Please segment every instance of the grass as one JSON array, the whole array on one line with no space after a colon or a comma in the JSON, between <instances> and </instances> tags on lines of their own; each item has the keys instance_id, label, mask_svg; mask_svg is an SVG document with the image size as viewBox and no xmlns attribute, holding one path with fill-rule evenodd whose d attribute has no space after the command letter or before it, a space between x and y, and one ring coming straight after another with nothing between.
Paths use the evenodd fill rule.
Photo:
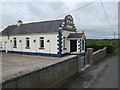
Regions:
<instances>
[{"instance_id":1,"label":"grass","mask_svg":"<svg viewBox=\"0 0 120 90\"><path fill-rule=\"evenodd\" d=\"M115 55L116 51L117 53L118 47L119 45L120 47L120 42L119 44L117 38L116 40L112 39L87 39L86 42L86 48L93 48L93 51L96 51L105 47L107 47L107 53L113 55Z\"/></svg>"}]
</instances>

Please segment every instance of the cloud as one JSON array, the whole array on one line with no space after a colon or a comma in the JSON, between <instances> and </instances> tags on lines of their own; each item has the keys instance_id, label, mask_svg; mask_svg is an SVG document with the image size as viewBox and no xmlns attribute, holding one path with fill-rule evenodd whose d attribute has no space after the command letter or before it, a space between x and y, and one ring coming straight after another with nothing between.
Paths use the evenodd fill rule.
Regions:
<instances>
[{"instance_id":1,"label":"cloud","mask_svg":"<svg viewBox=\"0 0 120 90\"><path fill-rule=\"evenodd\" d=\"M3 29L7 26L12 24L16 24L17 20L22 20L24 23L29 22L45 20L48 20L60 18L64 18L65 14L71 14L73 17L78 31L81 32L84 30L86 32L87 38L113 38L112 33L113 35L113 29L112 31L111 27L112 26L115 32L117 33L118 31L117 24L118 26L118 19L117 2L105 2L103 3L108 16L111 23L111 25L106 17L102 6L100 2L96 2L92 4L74 12L70 13L67 13L81 7L91 2L66 2L60 1L62 2L8 2L2 3L2 21L3 27L0 27L2 29Z\"/></svg>"}]
</instances>

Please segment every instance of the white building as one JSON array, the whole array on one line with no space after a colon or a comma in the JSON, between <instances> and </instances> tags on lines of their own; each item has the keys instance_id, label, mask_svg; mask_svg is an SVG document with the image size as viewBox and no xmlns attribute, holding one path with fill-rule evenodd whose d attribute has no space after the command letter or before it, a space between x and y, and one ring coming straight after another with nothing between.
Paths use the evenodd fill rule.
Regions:
<instances>
[{"instance_id":1,"label":"white building","mask_svg":"<svg viewBox=\"0 0 120 90\"><path fill-rule=\"evenodd\" d=\"M25 54L34 55L52 56L59 57L63 56L72 52L85 52L85 34L83 33L77 33L73 19L71 15L67 15L64 19L55 20L38 22L28 23L21 23L23 22L19 20L17 25L11 25L4 29L1 34L0 39L0 51L4 52L13 53Z\"/></svg>"}]
</instances>

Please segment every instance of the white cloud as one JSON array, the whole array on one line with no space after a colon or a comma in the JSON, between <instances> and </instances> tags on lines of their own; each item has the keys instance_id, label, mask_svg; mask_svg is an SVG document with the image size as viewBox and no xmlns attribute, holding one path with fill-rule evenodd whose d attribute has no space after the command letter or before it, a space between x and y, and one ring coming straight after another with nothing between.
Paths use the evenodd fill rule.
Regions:
<instances>
[{"instance_id":1,"label":"white cloud","mask_svg":"<svg viewBox=\"0 0 120 90\"><path fill-rule=\"evenodd\" d=\"M0 27L2 29L11 24L16 24L17 20L21 20L24 22L29 22L45 20L56 19L59 15L60 17L58 18L64 18L64 13L65 14L74 10L77 8L82 7L91 2L66 2L60 1L62 2L6 2L2 3L2 23L4 27ZM103 9L100 2L96 2L92 4L77 11L72 13L70 13L73 17L78 30L78 31L82 32L83 29L87 34L87 38L106 38L106 37L110 38L110 37L112 38L113 31L110 26L109 22L108 22ZM117 23L118 17L117 19L118 14L117 9L117 3L113 2L104 2L105 9L108 15L112 26L116 32L118 32L117 27ZM62 14L63 16L61 16Z\"/></svg>"},{"instance_id":2,"label":"white cloud","mask_svg":"<svg viewBox=\"0 0 120 90\"><path fill-rule=\"evenodd\" d=\"M1 0L1 2L73 2L73 0ZM95 0L93 0L74 0L74 2L91 2ZM101 0L104 2L119 2L119 0L113 0L115 1L111 0ZM99 2L101 1L97 0L95 1Z\"/></svg>"}]
</instances>

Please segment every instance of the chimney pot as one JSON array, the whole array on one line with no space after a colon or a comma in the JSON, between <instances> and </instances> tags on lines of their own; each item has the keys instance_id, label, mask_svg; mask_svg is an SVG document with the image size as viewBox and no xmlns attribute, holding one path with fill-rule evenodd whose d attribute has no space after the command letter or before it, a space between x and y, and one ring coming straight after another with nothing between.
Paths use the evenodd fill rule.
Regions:
<instances>
[{"instance_id":1,"label":"chimney pot","mask_svg":"<svg viewBox=\"0 0 120 90\"><path fill-rule=\"evenodd\" d=\"M21 22L23 21L19 20L16 22L18 23L17 26L19 26L23 23Z\"/></svg>"}]
</instances>

